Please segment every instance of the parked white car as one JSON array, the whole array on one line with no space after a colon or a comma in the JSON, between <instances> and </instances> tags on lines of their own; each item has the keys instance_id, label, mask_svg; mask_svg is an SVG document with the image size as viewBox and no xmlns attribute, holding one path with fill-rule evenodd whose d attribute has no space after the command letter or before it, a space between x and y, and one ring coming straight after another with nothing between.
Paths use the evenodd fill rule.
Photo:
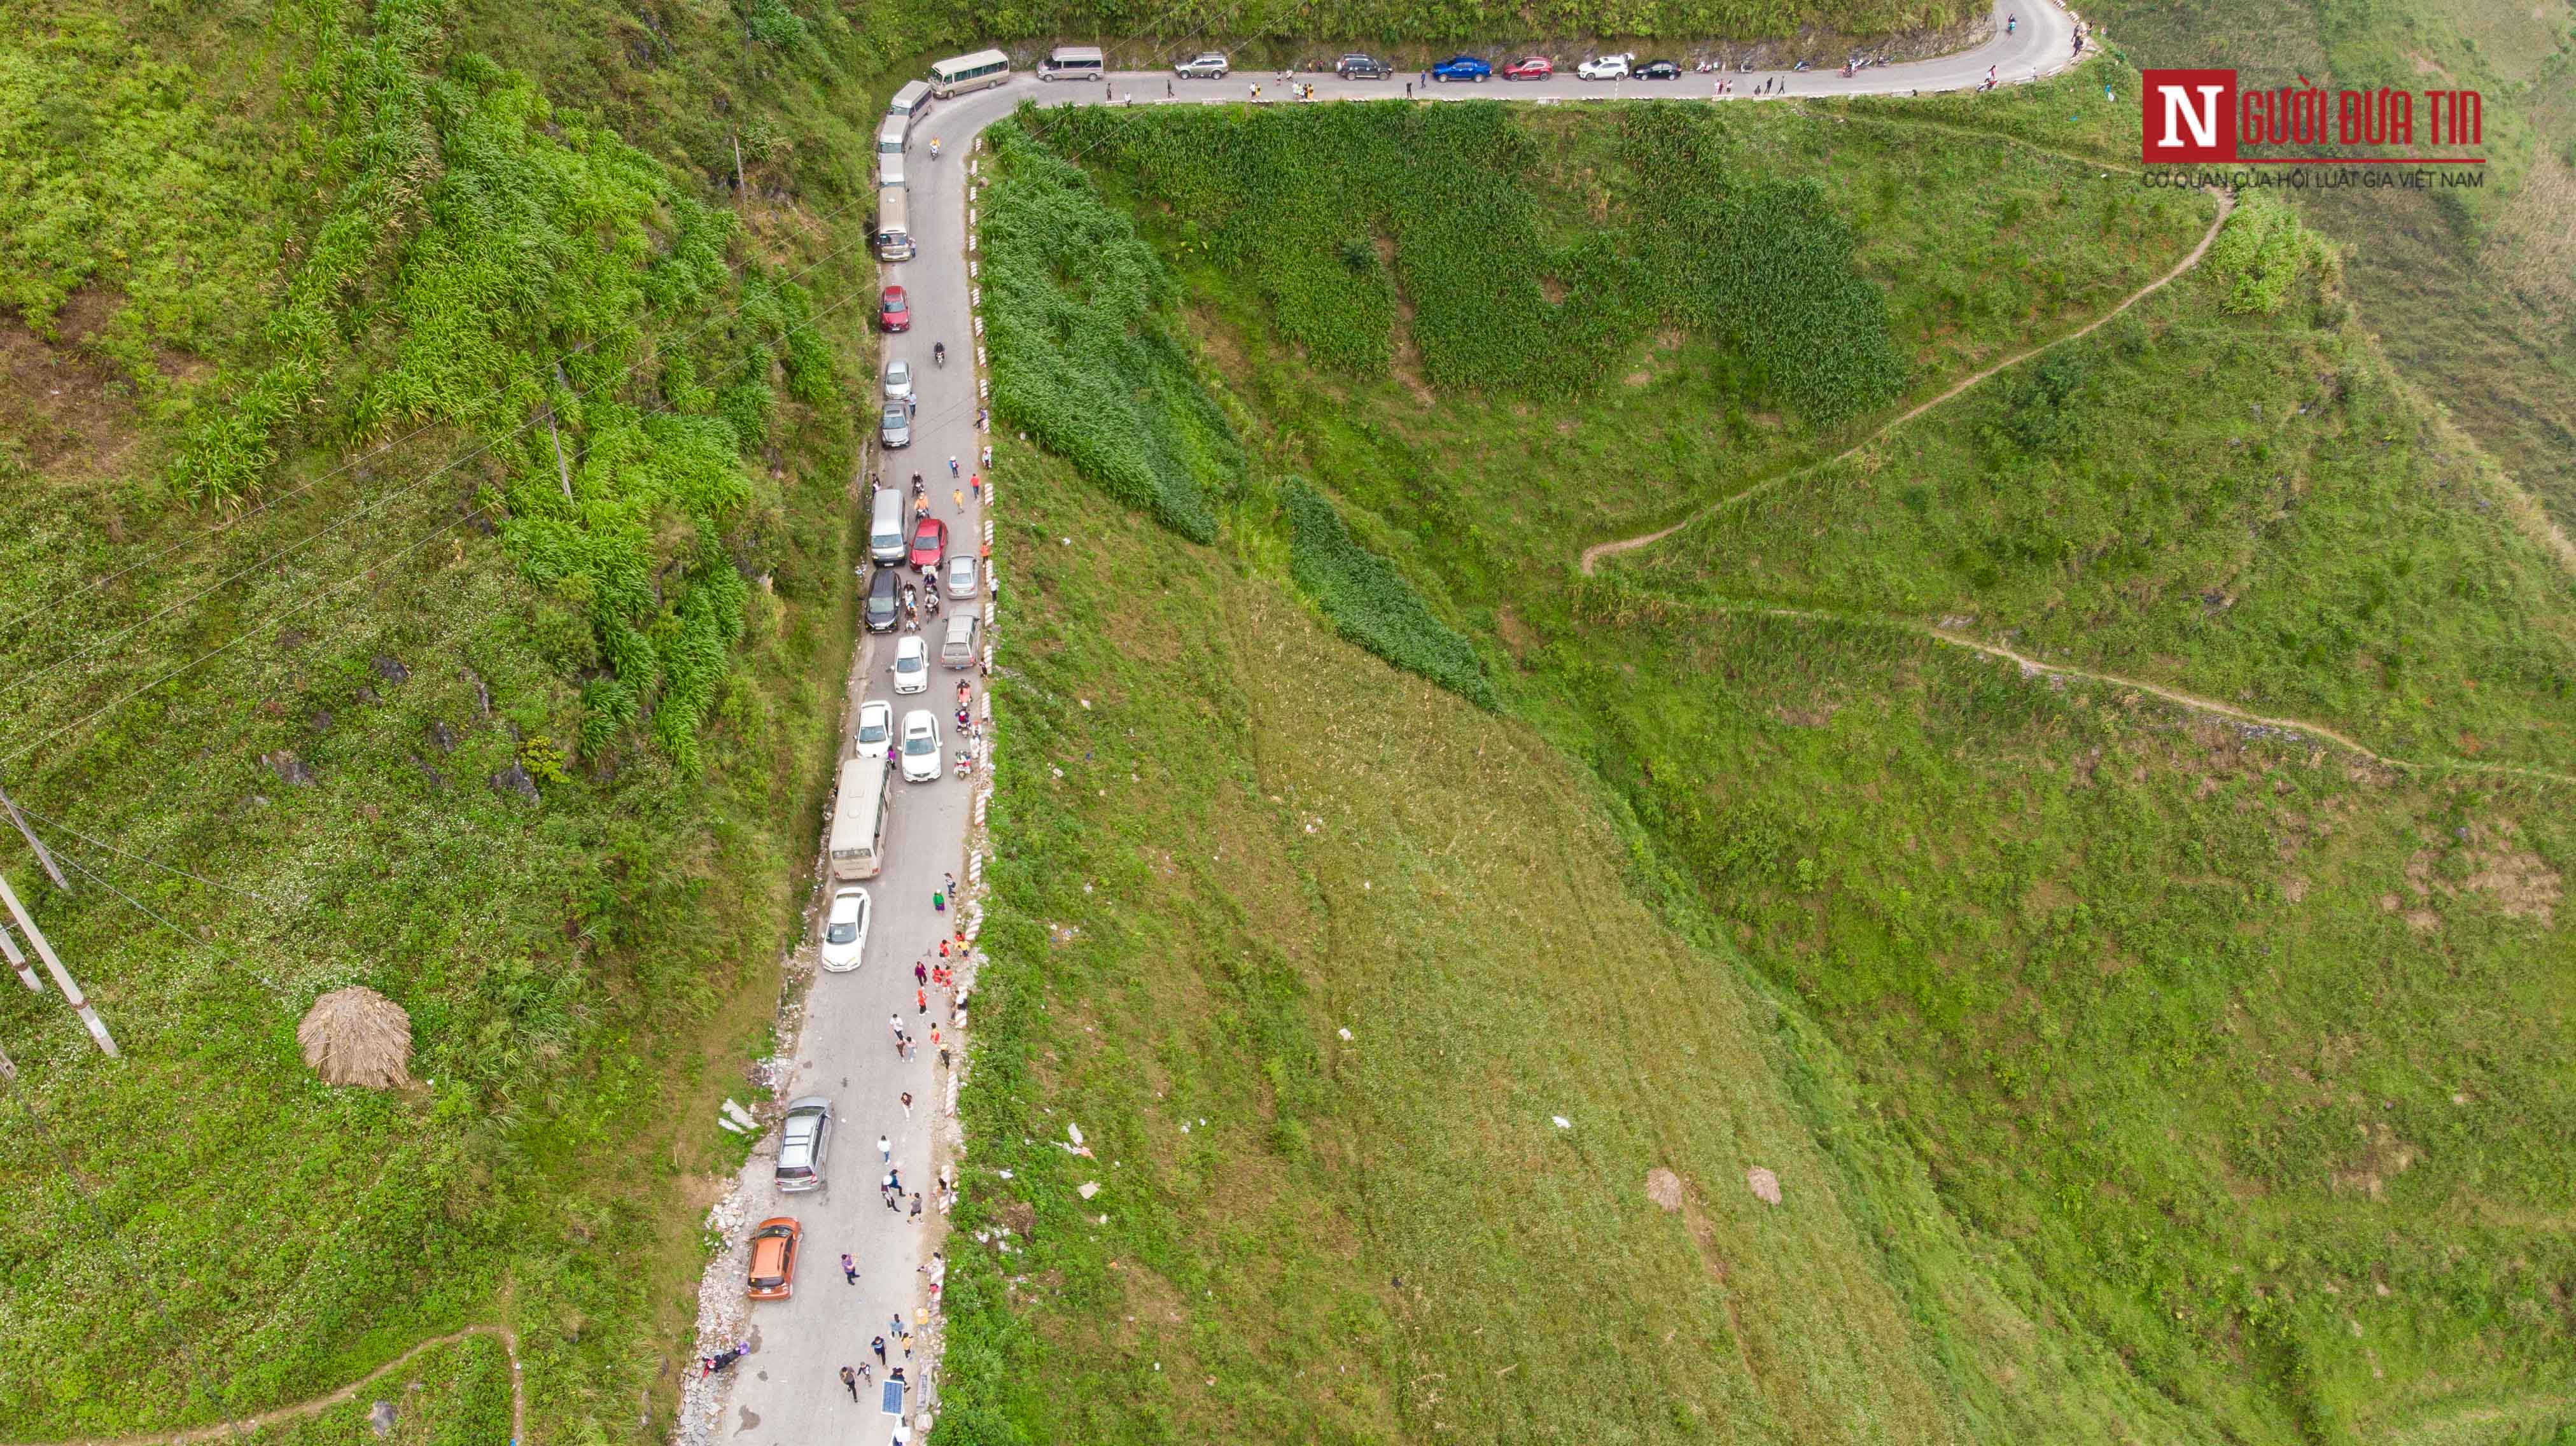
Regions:
<instances>
[{"instance_id":1,"label":"parked white car","mask_svg":"<svg viewBox=\"0 0 2576 1446\"><path fill-rule=\"evenodd\" d=\"M827 911L820 950L820 962L823 969L832 972L846 972L859 966L864 951L872 910L870 896L861 889L845 888L833 894Z\"/></svg>"},{"instance_id":2,"label":"parked white car","mask_svg":"<svg viewBox=\"0 0 2576 1446\"><path fill-rule=\"evenodd\" d=\"M914 384L912 370L908 362L902 359L895 359L887 362L883 375L883 391L886 401L908 401L914 397Z\"/></svg>"},{"instance_id":3,"label":"parked white car","mask_svg":"<svg viewBox=\"0 0 2576 1446\"><path fill-rule=\"evenodd\" d=\"M881 757L894 739L894 717L891 704L882 700L868 700L862 704L859 717L854 757Z\"/></svg>"},{"instance_id":4,"label":"parked white car","mask_svg":"<svg viewBox=\"0 0 2576 1446\"><path fill-rule=\"evenodd\" d=\"M977 596L980 578L980 563L978 558L968 553L958 553L949 557L946 566L946 595L952 599L967 599Z\"/></svg>"},{"instance_id":5,"label":"parked white car","mask_svg":"<svg viewBox=\"0 0 2576 1446\"><path fill-rule=\"evenodd\" d=\"M1589 80L1615 80L1630 76L1634 56L1623 53L1601 56L1585 61L1577 67L1577 77Z\"/></svg>"},{"instance_id":6,"label":"parked white car","mask_svg":"<svg viewBox=\"0 0 2576 1446\"><path fill-rule=\"evenodd\" d=\"M926 690L929 666L926 641L919 634L907 634L898 639L891 669L893 676L893 691L898 695L918 694Z\"/></svg>"},{"instance_id":7,"label":"parked white car","mask_svg":"<svg viewBox=\"0 0 2576 1446\"><path fill-rule=\"evenodd\" d=\"M942 766L942 741L938 719L928 710L917 709L906 713L902 724L901 771L905 782L930 782L939 779Z\"/></svg>"}]
</instances>

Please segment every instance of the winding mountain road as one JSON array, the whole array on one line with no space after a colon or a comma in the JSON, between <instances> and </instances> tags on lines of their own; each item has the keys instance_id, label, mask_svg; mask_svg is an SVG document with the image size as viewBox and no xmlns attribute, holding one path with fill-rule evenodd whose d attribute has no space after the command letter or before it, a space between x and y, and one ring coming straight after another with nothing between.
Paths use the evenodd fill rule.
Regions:
<instances>
[{"instance_id":1,"label":"winding mountain road","mask_svg":"<svg viewBox=\"0 0 2576 1446\"><path fill-rule=\"evenodd\" d=\"M749 1223L775 1213L797 1215L806 1232L795 1298L750 1308L752 1354L735 1369L720 1415L698 1439L727 1446L789 1446L896 1439L897 1424L870 1389L855 1402L837 1377L841 1365L877 1364L869 1344L897 1315L911 1320L928 1302L921 1269L942 1238L936 1214L917 1227L876 1198L877 1137L885 1133L907 1188L927 1188L946 1155L941 1118L950 1082L924 1053L898 1061L888 1041L888 1015L915 1021L911 964L949 923L929 908L930 890L947 871L965 876L971 790L949 780L902 788L895 801L886 876L872 884L876 910L866 963L854 974L815 977L782 1094L828 1093L841 1117L829 1190L781 1200L770 1187L771 1146L756 1154L740 1181ZM916 128L907 158L917 259L885 266L883 281L907 287L915 322L909 335L889 339L885 355L913 357L922 397L913 448L881 463L889 481L918 469L937 479L949 455L972 458L985 439L976 429L975 366L923 369L930 341L946 340L953 359L973 358L972 168L981 131L1022 104L1231 104L1287 102L1273 74L1238 73L1223 80L1180 80L1162 72L1116 72L1101 82L1046 83L1021 73L1005 85L934 104ZM1714 103L1974 89L1993 72L2002 83L2026 81L2078 62L2072 18L2049 0L1995 5L1993 37L1968 52L1842 76L1831 71L1735 73L1722 97L1711 75L1664 82L1583 82L1567 74L1541 81L1412 85L1414 100L1507 100L1544 104L1593 99L1694 98ZM1301 74L1319 101L1404 99L1407 77L1373 81ZM909 1410L936 1409L935 1321L907 1373L916 1387ZM883 696L878 639L864 640L852 672L855 691ZM963 509L940 506L963 546L982 534L984 510L971 498ZM858 1285L843 1282L836 1261L846 1250L861 1269ZM949 682L937 676L925 706L942 707ZM917 1097L910 1119L896 1101L905 1089ZM901 1363L901 1347L889 1333L890 1357Z\"/></svg>"},{"instance_id":2,"label":"winding mountain road","mask_svg":"<svg viewBox=\"0 0 2576 1446\"><path fill-rule=\"evenodd\" d=\"M875 908L865 961L853 973L813 977L780 1095L828 1094L838 1117L825 1191L780 1198L773 1187L775 1139L763 1141L739 1180L745 1227L775 1213L797 1216L805 1230L793 1298L752 1304L746 1314L750 1354L684 1410L678 1437L728 1446L807 1446L909 1439L870 1389L854 1402L837 1375L842 1365L875 1364L870 1339L922 1312L930 1288L921 1271L943 1234L936 1211L917 1223L877 1198L880 1133L907 1189L930 1196L944 1149L949 1078L927 1044L927 1026L945 1015L917 1011L910 967L949 933L954 917L931 908L931 894L952 874L972 880L967 849L984 774L964 783L944 773L936 784L896 785L884 875L868 884ZM914 319L910 333L886 339L883 356L911 359L920 398L912 448L878 458L887 483L922 472L956 548L976 548L985 536L987 495L953 499L948 458L971 470L982 447L972 234L975 138L1022 104L1288 104L1272 72L1188 81L1159 72L1114 72L1101 83L1048 84L1022 72L1002 86L934 104L915 131L908 159L917 259L883 267L882 282L906 286ZM1372 81L1299 73L1318 100L1503 100L1544 105L1595 100L1692 99L1718 104L1971 90L1987 80L2021 84L2080 62L2073 19L2052 0L1997 0L1991 37L1965 52L1840 75L1836 70L1738 72L1658 81L1583 82L1569 71L1539 82L1427 83L1420 74ZM67 1446L133 1446L210 1441L241 1428L298 1420L343 1402L435 1346L480 1333L500 1337L512 1360L516 1439L528 1441L516 1343L505 1325L481 1325L428 1340L330 1394L213 1426ZM864 636L851 665L849 727L866 697L930 709L949 728L956 674L934 669L928 693L891 699L884 672L892 649ZM906 1373L916 1382L908 1411L936 1407L936 1326ZM897 1058L887 1034L889 1016L904 1020L924 1042L909 1059ZM713 1286L740 1290L738 1248L719 1255ZM953 365L927 366L932 342L947 342ZM845 1251L859 1268L856 1284L844 1281L837 1261ZM1585 557L1643 544L1651 538L1606 545ZM903 1361L899 1339L888 1335L892 1361Z\"/></svg>"}]
</instances>

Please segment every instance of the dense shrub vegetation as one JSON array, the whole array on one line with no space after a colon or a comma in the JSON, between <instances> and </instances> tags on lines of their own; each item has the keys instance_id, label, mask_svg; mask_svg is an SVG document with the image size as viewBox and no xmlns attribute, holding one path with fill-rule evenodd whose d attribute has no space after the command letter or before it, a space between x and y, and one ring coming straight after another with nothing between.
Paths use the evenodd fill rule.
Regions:
<instances>
[{"instance_id":1,"label":"dense shrub vegetation","mask_svg":"<svg viewBox=\"0 0 2576 1446\"><path fill-rule=\"evenodd\" d=\"M806 51L748 59L731 19L314 1L177 7L82 3L0 16L0 344L0 720L12 795L42 816L75 890L15 879L115 1025L127 1057L101 1062L50 998L0 1002L18 1081L0 1138L1 1258L49 1262L0 1288L0 1344L33 1369L0 1371L0 1435L37 1440L212 1422L339 1387L436 1332L506 1317L521 1333L538 1431L570 1441L631 1433L678 1329L662 1310L697 1263L697 1224L674 1179L734 1160L705 1116L765 1020L821 787L851 635L845 554L854 437L836 376L866 285L862 221L780 199L835 174L786 134L798 117L832 135L830 112L779 107L780 71L849 63L848 29L819 15ZM320 1088L297 1055L293 1023L313 994L351 981L375 985L411 1012L416 1088L385 1094ZM494 1439L495 1350L479 1341L436 1399L400 1398L436 1440ZM745 134L748 195L711 193L687 153L725 103L715 145ZM555 104L529 72L480 57L483 44L567 74L622 114ZM569 61L543 42L554 24L651 41Z\"/></svg>"},{"instance_id":2,"label":"dense shrub vegetation","mask_svg":"<svg viewBox=\"0 0 2576 1446\"><path fill-rule=\"evenodd\" d=\"M1383 658L1491 709L1497 701L1471 641L1435 617L1417 591L1390 562L1359 544L1332 503L1300 479L1288 479L1279 490L1291 527L1290 573L1299 587L1313 599L1343 636Z\"/></svg>"},{"instance_id":3,"label":"dense shrub vegetation","mask_svg":"<svg viewBox=\"0 0 2576 1446\"><path fill-rule=\"evenodd\" d=\"M2242 199L2222 228L2206 260L2213 283L2225 290L2228 311L2267 315L2278 311L2302 276L2332 265L2332 252L2323 239L2301 225L2295 213L2268 192L2256 192Z\"/></svg>"},{"instance_id":4,"label":"dense shrub vegetation","mask_svg":"<svg viewBox=\"0 0 2576 1446\"><path fill-rule=\"evenodd\" d=\"M983 283L992 320L989 342L995 372L994 405L1000 419L1075 462L1087 479L1195 542L1212 542L1217 528L1209 494L1233 491L1244 462L1230 423L1194 377L1188 356L1169 331L1172 288L1163 266L1126 218L1107 207L1081 171L1006 124L987 133L1007 182L992 193L982 220Z\"/></svg>"},{"instance_id":5,"label":"dense shrub vegetation","mask_svg":"<svg viewBox=\"0 0 2576 1446\"><path fill-rule=\"evenodd\" d=\"M1175 114L1096 109L1039 112L1026 123L1055 146L1120 172L1163 206L1178 253L1251 276L1269 304L1279 330L1327 366L1362 376L1383 375L1397 359L1399 323L1431 386L1534 396L1596 390L1617 359L1657 326L1689 327L1728 346L1752 397L1824 425L1892 399L1907 380L1878 290L1853 272L1853 236L1812 183L1770 179L1735 163L1726 116L1704 108L1636 107L1620 112L1620 160L1652 185L1605 206L1601 223L1561 228L1537 174L1541 154L1522 114L1501 105L1375 105Z\"/></svg>"}]
</instances>

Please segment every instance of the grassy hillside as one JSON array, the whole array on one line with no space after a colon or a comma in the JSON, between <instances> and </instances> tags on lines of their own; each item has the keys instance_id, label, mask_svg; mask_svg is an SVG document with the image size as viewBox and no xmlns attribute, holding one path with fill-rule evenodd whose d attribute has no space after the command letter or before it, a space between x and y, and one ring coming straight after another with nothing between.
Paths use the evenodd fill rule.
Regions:
<instances>
[{"instance_id":1,"label":"grassy hillside","mask_svg":"<svg viewBox=\"0 0 2576 1446\"><path fill-rule=\"evenodd\" d=\"M1985 1439L2541 1440L2567 1425L2563 1125L2565 785L2492 774L2390 772L2320 743L2210 719L2131 688L2022 672L1939 640L1946 624L2241 703L2285 708L2434 761L2510 755L2561 771L2569 584L2485 462L2415 402L2337 295L2336 258L2254 208L2199 274L2093 337L2002 375L1837 466L1804 471L1981 365L2095 317L2187 253L2212 212L2101 174L2134 140L2134 100L2087 109L2074 82L1909 126L1889 111L1435 119L1408 110L1032 119L1085 157L1169 265L1252 465L1217 488L1226 530L1213 558L1063 488L1059 464L1007 457L1039 519L1015 551L1020 747L1003 780L1023 851L1004 862L1003 1045L983 1064L977 1225L1010 1225L1015 1254L970 1253L952 1402L971 1439L1539 1437L1588 1427L1642 1440L1898 1430L1771 1391L1702 1418L1700 1373L1802 1383L1936 1434ZM1629 1126L1599 1155L1582 1086L1634 1080L1645 1102L1742 1088L1758 1062L1688 1037L1746 999L1768 1072L1858 1230L1854 1266L1801 1254L1820 1280L1876 1279L1901 1302L1911 1365L1836 1286L1798 1312L1752 1294L1791 1269L1719 1216L1741 1172L1700 1164L1673 1230L1712 1243L1736 1316L1781 1323L1769 1345L1673 1335L1712 1265L1591 1273L1633 1249L1636 1179L1682 1126ZM1682 124L1719 215L1696 225L1722 268L1805 234L1812 290L1769 288L1810 336L1845 274L1876 289L1902 383L1849 415L1813 407L1726 324L1692 325L1689 276L1656 267L1666 196L1622 151ZM1293 127L1467 177L1501 260L1462 271L1393 175L1339 191L1271 133ZM1464 632L1502 717L1315 640L1354 605ZM1373 558L1366 601L1293 565L1318 501ZM1679 519L1751 487L1744 505L1583 583L1570 566L1581 545ZM1987 295L1937 285L1994 253L2096 258ZM1812 155L1819 188L1745 237L1722 219L1742 193L1796 181ZM1564 1288L1508 1296L1480 1283L1489 1259ZM1530 790L1562 757L1589 766L1551 806ZM1528 366L1479 376L1439 359L1515 354ZM1430 677L1427 641L1380 651ZM1078 1119L1097 1160L1053 1146ZM1688 1107L1745 1129L1745 1104ZM1524 1223L1570 1209L1580 1234ZM1680 937L1678 964L1631 957Z\"/></svg>"},{"instance_id":2,"label":"grassy hillside","mask_svg":"<svg viewBox=\"0 0 2576 1446\"><path fill-rule=\"evenodd\" d=\"M2191 1434L2105 1357L2040 1330L2030 1282L1987 1270L1884 1134L1855 1110L1836 1048L1763 995L1722 937L1677 931L1696 911L1660 894L1654 862L1593 781L1531 734L1331 638L1258 538L1236 554L1185 545L1075 482L1065 466L1012 447L999 462L1012 509L999 552L1010 648L988 972L975 1011L984 1031L967 1096L971 1191L958 1223L1011 1249L956 1243L946 1433L997 1441L1531 1439L1612 1428L1625 1440L2104 1439L2098 1407ZM1747 1188L1751 1167L1776 1172L1784 1203L1767 1206ZM1078 1124L1091 1158L1058 1148Z\"/></svg>"},{"instance_id":3,"label":"grassy hillside","mask_svg":"<svg viewBox=\"0 0 2576 1446\"><path fill-rule=\"evenodd\" d=\"M2518 496L2391 385L2388 367L2350 333L2323 277L2293 284L2271 316L2237 310L2240 279L2224 239L2203 273L2094 334L1830 465L1712 511L1669 543L1613 566L1675 589L1936 621L2012 641L2021 651L2199 692L2259 711L2348 727L2379 749L2412 758L2478 758L2561 764L2576 754L2565 701L2576 682L2576 579L2543 544L2515 529ZM2264 224L2251 206L2228 224Z\"/></svg>"},{"instance_id":4,"label":"grassy hillside","mask_svg":"<svg viewBox=\"0 0 2576 1446\"><path fill-rule=\"evenodd\" d=\"M2481 90L2490 169L2479 191L2330 193L2301 197L2303 213L2348 248L2347 283L2380 343L2423 397L2447 410L2475 443L2548 507L2561 529L2576 528L2576 223L2576 10L2562 3L2521 6L2411 0L2403 5L2306 0L2296 4L2240 8L2116 3L2100 7L2108 35L2140 66L2242 66L2256 84L2285 84L2301 71L2332 85L2457 86Z\"/></svg>"},{"instance_id":5,"label":"grassy hillside","mask_svg":"<svg viewBox=\"0 0 2576 1446\"><path fill-rule=\"evenodd\" d=\"M4 862L125 1046L121 1062L100 1060L55 998L10 995L0 1025L18 1069L0 1142L0 1260L1 1435L22 1440L216 1422L339 1387L431 1335L479 1321L519 1327L536 1427L561 1437L647 1434L685 1327L708 1183L739 1158L710 1120L764 1040L778 954L792 939L852 633L845 601L849 485L858 452L843 380L867 372L863 193L829 152L875 108L863 86L821 95L875 52L819 19L802 50L717 17L601 23L605 6L524 15L457 4L86 6L0 20L0 263L10 315L0 332L0 768L74 875L66 895L11 844ZM362 981L410 1010L413 1087L383 1094L319 1086L297 1053L295 1020L318 992ZM584 76L583 109L510 60L575 71L538 41L589 18L594 36L660 23L661 41ZM736 130L747 134L748 198L705 184Z\"/></svg>"}]
</instances>

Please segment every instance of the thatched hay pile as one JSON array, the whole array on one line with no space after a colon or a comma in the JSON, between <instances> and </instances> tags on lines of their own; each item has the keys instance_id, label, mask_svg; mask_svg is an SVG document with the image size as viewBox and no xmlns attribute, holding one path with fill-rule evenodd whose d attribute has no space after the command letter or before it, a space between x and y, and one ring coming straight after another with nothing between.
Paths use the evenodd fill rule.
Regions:
<instances>
[{"instance_id":1,"label":"thatched hay pile","mask_svg":"<svg viewBox=\"0 0 2576 1446\"><path fill-rule=\"evenodd\" d=\"M306 1062L326 1083L384 1089L408 1084L407 1065L411 1050L411 1029L406 1011L385 996L366 986L349 986L318 997L299 1023L297 1035Z\"/></svg>"}]
</instances>

